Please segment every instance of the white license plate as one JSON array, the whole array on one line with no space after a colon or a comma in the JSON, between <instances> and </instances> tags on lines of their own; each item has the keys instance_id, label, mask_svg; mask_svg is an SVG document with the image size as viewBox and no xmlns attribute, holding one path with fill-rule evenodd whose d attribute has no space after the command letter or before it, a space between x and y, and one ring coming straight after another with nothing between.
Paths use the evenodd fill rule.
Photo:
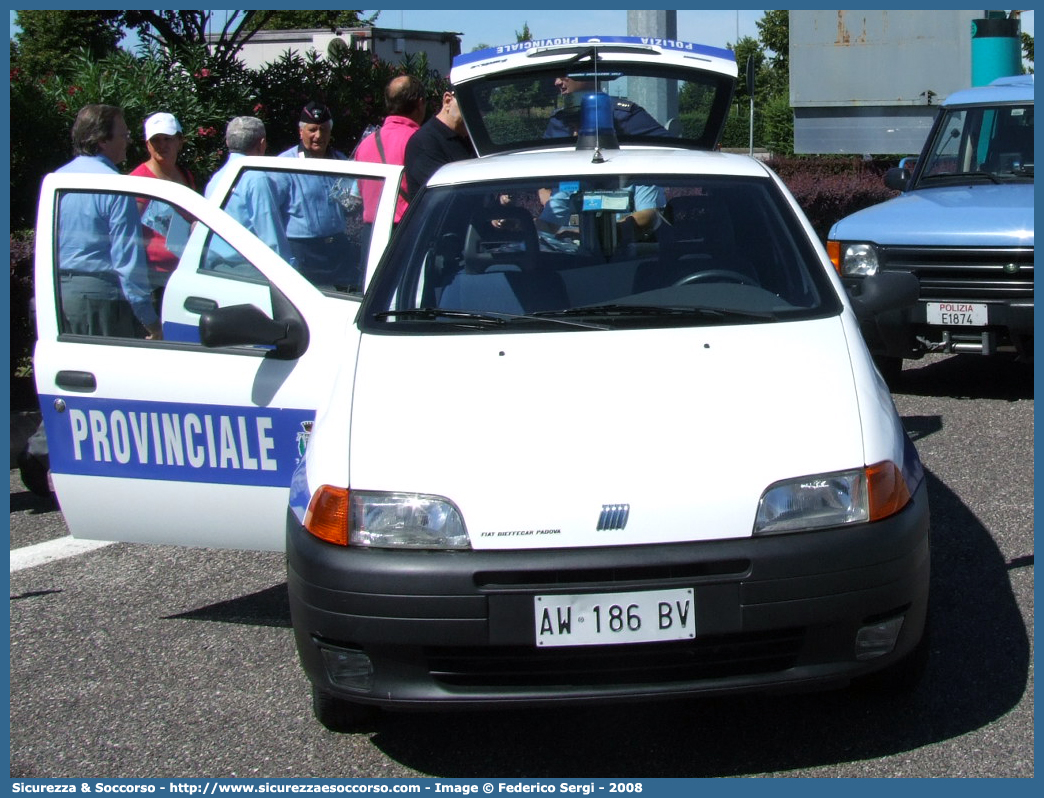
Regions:
<instances>
[{"instance_id":1,"label":"white license plate","mask_svg":"<svg viewBox=\"0 0 1044 798\"><path fill-rule=\"evenodd\" d=\"M620 644L692 639L696 637L694 591L690 588L652 591L567 595L535 596L534 604L535 640L539 647Z\"/></svg>"},{"instance_id":2,"label":"white license plate","mask_svg":"<svg viewBox=\"0 0 1044 798\"><path fill-rule=\"evenodd\" d=\"M932 325L951 326L984 326L988 324L988 305L979 303L949 302L929 302L927 306L927 322Z\"/></svg>"}]
</instances>

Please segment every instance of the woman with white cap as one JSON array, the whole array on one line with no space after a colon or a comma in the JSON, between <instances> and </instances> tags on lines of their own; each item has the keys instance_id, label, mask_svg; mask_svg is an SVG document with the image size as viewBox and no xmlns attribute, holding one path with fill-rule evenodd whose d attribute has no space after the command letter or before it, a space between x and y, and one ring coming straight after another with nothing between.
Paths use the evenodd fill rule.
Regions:
<instances>
[{"instance_id":1,"label":"woman with white cap","mask_svg":"<svg viewBox=\"0 0 1044 798\"><path fill-rule=\"evenodd\" d=\"M184 145L182 127L174 115L164 112L149 115L144 124L144 134L150 158L129 173L133 176L142 176L174 181L196 190L196 184L193 175L177 163L177 159ZM167 247L167 234L173 211L167 204L139 198L138 202L139 210L142 214L149 276L158 309L161 303L162 291L178 262L178 256Z\"/></svg>"}]
</instances>

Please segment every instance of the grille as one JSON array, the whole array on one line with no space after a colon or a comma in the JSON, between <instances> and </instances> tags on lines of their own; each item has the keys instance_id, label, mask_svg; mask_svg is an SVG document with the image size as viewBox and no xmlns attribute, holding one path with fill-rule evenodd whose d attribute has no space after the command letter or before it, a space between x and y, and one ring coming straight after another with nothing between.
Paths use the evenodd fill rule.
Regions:
<instances>
[{"instance_id":1,"label":"grille","mask_svg":"<svg viewBox=\"0 0 1044 798\"><path fill-rule=\"evenodd\" d=\"M635 586L648 582L690 581L727 575L740 576L750 572L751 564L750 559L733 559L679 564L657 564L620 567L533 570L517 571L479 571L474 574L474 585L486 591L500 590L543 589L549 586L564 587L612 584L618 588L625 583Z\"/></svg>"},{"instance_id":2,"label":"grille","mask_svg":"<svg viewBox=\"0 0 1044 798\"><path fill-rule=\"evenodd\" d=\"M541 649L519 646L481 648L426 648L425 652L432 679L445 686L484 688L509 687L521 688L580 687L645 684L666 684L781 671L794 666L804 641L805 629L796 628L760 633L704 637L691 642Z\"/></svg>"},{"instance_id":3,"label":"grille","mask_svg":"<svg viewBox=\"0 0 1044 798\"><path fill-rule=\"evenodd\" d=\"M1033 248L882 247L881 252L883 269L914 272L920 281L920 299L925 300L965 300L972 301L1033 299ZM1011 273L1011 263L1018 267Z\"/></svg>"}]
</instances>

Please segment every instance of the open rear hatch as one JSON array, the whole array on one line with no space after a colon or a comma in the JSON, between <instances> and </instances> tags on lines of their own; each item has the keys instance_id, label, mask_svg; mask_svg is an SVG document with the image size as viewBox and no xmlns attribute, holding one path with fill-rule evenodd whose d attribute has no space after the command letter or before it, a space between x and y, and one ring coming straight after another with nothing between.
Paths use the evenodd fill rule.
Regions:
<instances>
[{"instance_id":1,"label":"open rear hatch","mask_svg":"<svg viewBox=\"0 0 1044 798\"><path fill-rule=\"evenodd\" d=\"M567 37L491 47L455 57L450 77L471 139L480 156L516 151L576 146L592 113L614 121L616 142L600 142L600 146L657 146L705 150L717 147L731 104L738 70L732 51L672 40L643 37Z\"/></svg>"}]
</instances>

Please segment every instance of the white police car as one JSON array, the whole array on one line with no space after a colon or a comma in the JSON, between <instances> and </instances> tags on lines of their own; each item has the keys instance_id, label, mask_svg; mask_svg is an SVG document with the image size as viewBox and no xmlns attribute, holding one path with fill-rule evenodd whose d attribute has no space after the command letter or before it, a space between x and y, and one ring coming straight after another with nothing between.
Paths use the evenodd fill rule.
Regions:
<instances>
[{"instance_id":1,"label":"white police car","mask_svg":"<svg viewBox=\"0 0 1044 798\"><path fill-rule=\"evenodd\" d=\"M494 48L458 57L451 78L479 158L444 166L414 202L368 283L365 297L318 290L228 217L181 191L113 178L110 186L49 177L41 207L41 231L54 230L52 212L63 190L128 190L173 200L245 258L266 295L252 307L224 296L170 294L163 301L197 312L199 343L94 340L61 335L55 308L55 257L42 243L37 274L41 316L37 371L51 442L55 485L74 535L228 546L272 546L285 525L292 622L319 720L332 729L354 729L372 710L489 707L835 686L881 674L909 677L923 664L929 569L929 515L921 465L860 335L857 318L908 300L912 285L898 273L870 279L855 309L799 208L778 178L756 160L715 152L737 73L731 52L656 39L575 37ZM371 257L387 235L396 177L389 171ZM196 252L178 267L197 276L205 259Z\"/></svg>"}]
</instances>

